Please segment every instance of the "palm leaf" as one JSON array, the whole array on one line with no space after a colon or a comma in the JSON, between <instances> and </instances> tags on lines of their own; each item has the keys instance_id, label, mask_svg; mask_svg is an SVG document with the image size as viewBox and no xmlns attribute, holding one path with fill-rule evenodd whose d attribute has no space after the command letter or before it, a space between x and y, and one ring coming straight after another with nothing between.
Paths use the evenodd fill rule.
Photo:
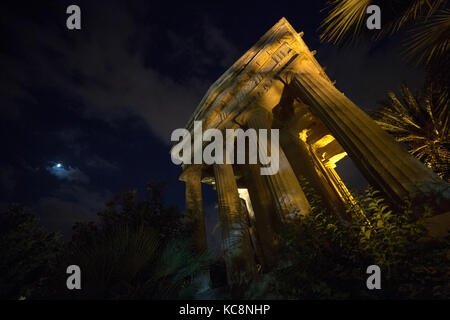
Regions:
<instances>
[{"instance_id":1,"label":"palm leaf","mask_svg":"<svg viewBox=\"0 0 450 320\"><path fill-rule=\"evenodd\" d=\"M319 28L324 28L324 30L320 36L321 41L331 42L335 44L342 43L346 36L352 31L354 36L360 33L361 27L365 21L367 7L371 4L371 0L337 0L330 3L333 7Z\"/></svg>"},{"instance_id":2,"label":"palm leaf","mask_svg":"<svg viewBox=\"0 0 450 320\"><path fill-rule=\"evenodd\" d=\"M329 2L328 14L319 27L321 41L340 45L353 43L363 32L373 39L378 39L397 32L403 27L414 25L422 21L418 26L412 28L405 43L406 48L404 52L407 59L422 63L429 64L433 59L445 57L449 46L449 11L446 7L449 0L337 0ZM382 30L366 30L365 25L367 7L372 4L380 6L382 16Z\"/></svg>"},{"instance_id":3,"label":"palm leaf","mask_svg":"<svg viewBox=\"0 0 450 320\"><path fill-rule=\"evenodd\" d=\"M435 13L438 8L445 6L447 0L424 0L406 1L399 0L395 1L391 1L390 12L389 11L391 19L390 20L388 15L388 21L386 21L386 16L384 13L384 20L389 24L382 29L388 30L392 33L399 31L402 27L411 22L415 22L422 18L427 18L431 16ZM387 5L384 2L383 5Z\"/></svg>"},{"instance_id":4,"label":"palm leaf","mask_svg":"<svg viewBox=\"0 0 450 320\"><path fill-rule=\"evenodd\" d=\"M448 107L448 93L445 87L428 82L421 96L414 96L406 85L402 85L399 99L394 93L390 92L389 99L381 101L382 109L374 111L371 115L379 126L386 131L394 136L397 141L404 143L408 146L409 152L417 158L422 161L444 179L450 181L449 163L450 159L449 116Z\"/></svg>"},{"instance_id":5,"label":"palm leaf","mask_svg":"<svg viewBox=\"0 0 450 320\"><path fill-rule=\"evenodd\" d=\"M407 38L404 44L405 48L404 53L409 61L415 61L416 63L429 64L434 59L445 59L448 54L450 46L450 10L446 9L447 10L441 10L426 19L421 23L411 29Z\"/></svg>"}]
</instances>

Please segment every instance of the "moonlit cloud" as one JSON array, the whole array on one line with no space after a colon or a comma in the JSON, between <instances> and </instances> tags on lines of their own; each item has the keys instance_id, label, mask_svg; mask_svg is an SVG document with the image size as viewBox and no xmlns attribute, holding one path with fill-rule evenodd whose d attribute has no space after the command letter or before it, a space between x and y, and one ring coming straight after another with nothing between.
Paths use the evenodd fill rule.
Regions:
<instances>
[{"instance_id":1,"label":"moonlit cloud","mask_svg":"<svg viewBox=\"0 0 450 320\"><path fill-rule=\"evenodd\" d=\"M74 168L70 166L66 167L59 163L57 163L52 166L48 166L46 169L49 173L61 180L65 180L73 182L88 183L89 183L89 177L79 169L78 168Z\"/></svg>"}]
</instances>

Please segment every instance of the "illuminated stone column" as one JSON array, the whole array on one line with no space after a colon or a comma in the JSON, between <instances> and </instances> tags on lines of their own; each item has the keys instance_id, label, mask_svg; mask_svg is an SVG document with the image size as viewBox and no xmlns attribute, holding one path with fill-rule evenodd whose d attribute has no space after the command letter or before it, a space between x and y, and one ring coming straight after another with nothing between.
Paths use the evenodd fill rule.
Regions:
<instances>
[{"instance_id":1,"label":"illuminated stone column","mask_svg":"<svg viewBox=\"0 0 450 320\"><path fill-rule=\"evenodd\" d=\"M198 254L202 254L207 249L206 230L202 199L201 178L201 167L199 166L192 165L185 170L179 179L185 181L186 211L186 219L188 223L193 229L193 235L195 250Z\"/></svg>"},{"instance_id":2,"label":"illuminated stone column","mask_svg":"<svg viewBox=\"0 0 450 320\"><path fill-rule=\"evenodd\" d=\"M221 227L223 248L227 272L228 284L232 286L239 283L241 279L245 279L256 273L256 266L246 217L243 210L232 166L231 164L214 164L215 183L218 197L219 217L219 222Z\"/></svg>"},{"instance_id":3,"label":"illuminated stone column","mask_svg":"<svg viewBox=\"0 0 450 320\"><path fill-rule=\"evenodd\" d=\"M283 148L288 159L297 177L303 176L318 193L329 210L342 217L345 217L345 207L342 198L341 200L329 181L327 173L323 169L317 161L314 161L313 156L305 142L300 139L298 130L289 130L290 127L280 128L280 143Z\"/></svg>"},{"instance_id":4,"label":"illuminated stone column","mask_svg":"<svg viewBox=\"0 0 450 320\"><path fill-rule=\"evenodd\" d=\"M197 255L203 254L207 248L206 227L203 209L201 180L202 174L202 167L197 165L191 165L185 169L179 179L185 182L186 210L186 215L185 217L186 221L192 230L192 236L194 244L194 249ZM195 280L199 286L198 295L210 288L210 274L208 268L201 270L195 275Z\"/></svg>"},{"instance_id":5,"label":"illuminated stone column","mask_svg":"<svg viewBox=\"0 0 450 320\"><path fill-rule=\"evenodd\" d=\"M287 158L281 147L279 147L279 168L278 172L272 175L264 175L264 177L274 200L278 212L282 220L291 219L295 219L310 213L310 206ZM270 132L272 121L272 113L261 107L253 107L245 114L245 120L248 127L258 130L261 129L268 129L267 142L267 150L271 151Z\"/></svg>"},{"instance_id":6,"label":"illuminated stone column","mask_svg":"<svg viewBox=\"0 0 450 320\"><path fill-rule=\"evenodd\" d=\"M277 256L277 247L279 243L280 225L281 225L280 216L277 214L270 190L269 190L264 178L260 173L260 166L257 164L248 164L244 166L245 181L254 210L255 228L255 232L259 241L262 259L261 263L264 271L270 270L278 261Z\"/></svg>"},{"instance_id":7,"label":"illuminated stone column","mask_svg":"<svg viewBox=\"0 0 450 320\"><path fill-rule=\"evenodd\" d=\"M440 179L430 170L406 151L389 135L384 131L364 112L342 93L335 88L332 83L323 77L318 69L308 58L303 59L300 55L292 64L281 78L295 90L299 96L325 124L371 184L384 192L384 194L397 204L406 196L418 199L422 197L424 201L430 200L437 211L445 212L448 208L450 197L450 191L449 184ZM431 192L434 196L425 196Z\"/></svg>"}]
</instances>

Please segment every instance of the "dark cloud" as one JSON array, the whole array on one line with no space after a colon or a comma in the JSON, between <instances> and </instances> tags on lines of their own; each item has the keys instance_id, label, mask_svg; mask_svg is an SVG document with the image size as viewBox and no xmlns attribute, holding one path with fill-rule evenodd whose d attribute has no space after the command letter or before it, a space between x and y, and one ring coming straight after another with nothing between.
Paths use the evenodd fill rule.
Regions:
<instances>
[{"instance_id":1,"label":"dark cloud","mask_svg":"<svg viewBox=\"0 0 450 320\"><path fill-rule=\"evenodd\" d=\"M97 155L94 155L87 159L86 164L87 165L94 168L99 168L109 170L119 170L119 167L115 164Z\"/></svg>"},{"instance_id":2,"label":"dark cloud","mask_svg":"<svg viewBox=\"0 0 450 320\"><path fill-rule=\"evenodd\" d=\"M77 128L66 128L63 130L58 132L57 135L58 137L61 141L62 142L66 144L71 144L75 142L81 138L86 136L86 135L81 129Z\"/></svg>"},{"instance_id":3,"label":"dark cloud","mask_svg":"<svg viewBox=\"0 0 450 320\"><path fill-rule=\"evenodd\" d=\"M59 28L53 25L39 26L31 21L16 21L10 26L16 26L21 29L15 30L21 39L26 39L27 55L25 60L10 56L1 56L8 74L11 88L6 90L9 102L18 96L29 103L36 102L35 94L27 88L30 82L36 82L45 73L45 85L79 99L79 104L74 106L81 109L85 117L93 117L114 123L115 120L132 116L137 116L144 120L152 132L166 143L170 142L170 133L176 128L184 126L210 83L210 81L199 76L211 66L224 68L232 63L236 56L236 47L225 38L220 30L210 21L203 23L201 44L194 41L195 36L187 37L179 37L174 31L161 29L161 33L168 33L168 42L179 48L177 56L172 56L171 64L197 64L199 72L187 77L179 73L174 76L171 69L166 72L153 68L146 63L147 52L143 50L133 50L133 43L140 40L144 43L149 40L143 38L133 12L118 4L109 4L107 9L88 6L85 11L89 12L92 19L87 22L86 31L82 30L79 34ZM154 63L168 63L164 48L152 48ZM31 30L39 30L45 37L34 36ZM207 48L206 53L200 50L201 45ZM60 108L72 107L68 105Z\"/></svg>"}]
</instances>

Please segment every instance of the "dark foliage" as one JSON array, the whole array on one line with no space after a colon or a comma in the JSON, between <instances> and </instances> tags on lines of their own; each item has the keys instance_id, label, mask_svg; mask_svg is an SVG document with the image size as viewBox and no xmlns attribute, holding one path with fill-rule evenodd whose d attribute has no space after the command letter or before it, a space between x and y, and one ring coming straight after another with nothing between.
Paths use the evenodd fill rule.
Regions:
<instances>
[{"instance_id":1,"label":"dark foliage","mask_svg":"<svg viewBox=\"0 0 450 320\"><path fill-rule=\"evenodd\" d=\"M11 205L7 211L0 214L0 299L26 299L38 295L47 286L51 268L54 264L57 256L60 252L62 247L62 243L57 235L49 232L39 226L36 216L21 206L19 205Z\"/></svg>"},{"instance_id":2,"label":"dark foliage","mask_svg":"<svg viewBox=\"0 0 450 320\"><path fill-rule=\"evenodd\" d=\"M163 200L163 185L156 183L148 183L147 188L148 198L140 202L136 197L136 190L129 191L105 203L106 208L99 213L100 223L78 223L74 225L74 233L72 239L65 247L52 271L53 275L48 286L36 298L65 299L173 299L194 297L198 289L196 276L208 263L207 254L198 256L193 253L190 237L183 221L183 215L177 208L165 206ZM67 275L66 270L69 265L78 265L81 270L81 290L68 290L66 286Z\"/></svg>"},{"instance_id":3,"label":"dark foliage","mask_svg":"<svg viewBox=\"0 0 450 320\"><path fill-rule=\"evenodd\" d=\"M348 222L326 213L319 198L306 181L301 181L305 192L313 204L313 213L298 224L286 226L282 239L283 243L280 264L277 269L252 281L247 287L244 298L279 299L448 299L450 295L450 274L448 254L450 239L427 239L424 221L432 212L425 212L421 219L414 218L410 203L406 201L402 212L392 212L375 190L369 188L364 196L355 196L354 203L348 205L352 220ZM382 269L382 290L367 290L366 279L370 276L366 272L367 267L376 264Z\"/></svg>"},{"instance_id":4,"label":"dark foliage","mask_svg":"<svg viewBox=\"0 0 450 320\"><path fill-rule=\"evenodd\" d=\"M148 198L143 201L136 200L136 190L126 192L121 196L116 196L114 201L107 201L105 210L98 213L101 219L98 225L91 223L74 225L74 234L55 272L58 276L54 278L53 291L48 293L51 298L88 299L165 299L192 298L198 288L195 277L208 263L207 255L197 256L192 251L190 238L183 222L183 216L177 208L165 206L163 200L163 185L151 182L147 186ZM72 264L80 266L82 274L82 290L68 290L65 286L65 268Z\"/></svg>"}]
</instances>

